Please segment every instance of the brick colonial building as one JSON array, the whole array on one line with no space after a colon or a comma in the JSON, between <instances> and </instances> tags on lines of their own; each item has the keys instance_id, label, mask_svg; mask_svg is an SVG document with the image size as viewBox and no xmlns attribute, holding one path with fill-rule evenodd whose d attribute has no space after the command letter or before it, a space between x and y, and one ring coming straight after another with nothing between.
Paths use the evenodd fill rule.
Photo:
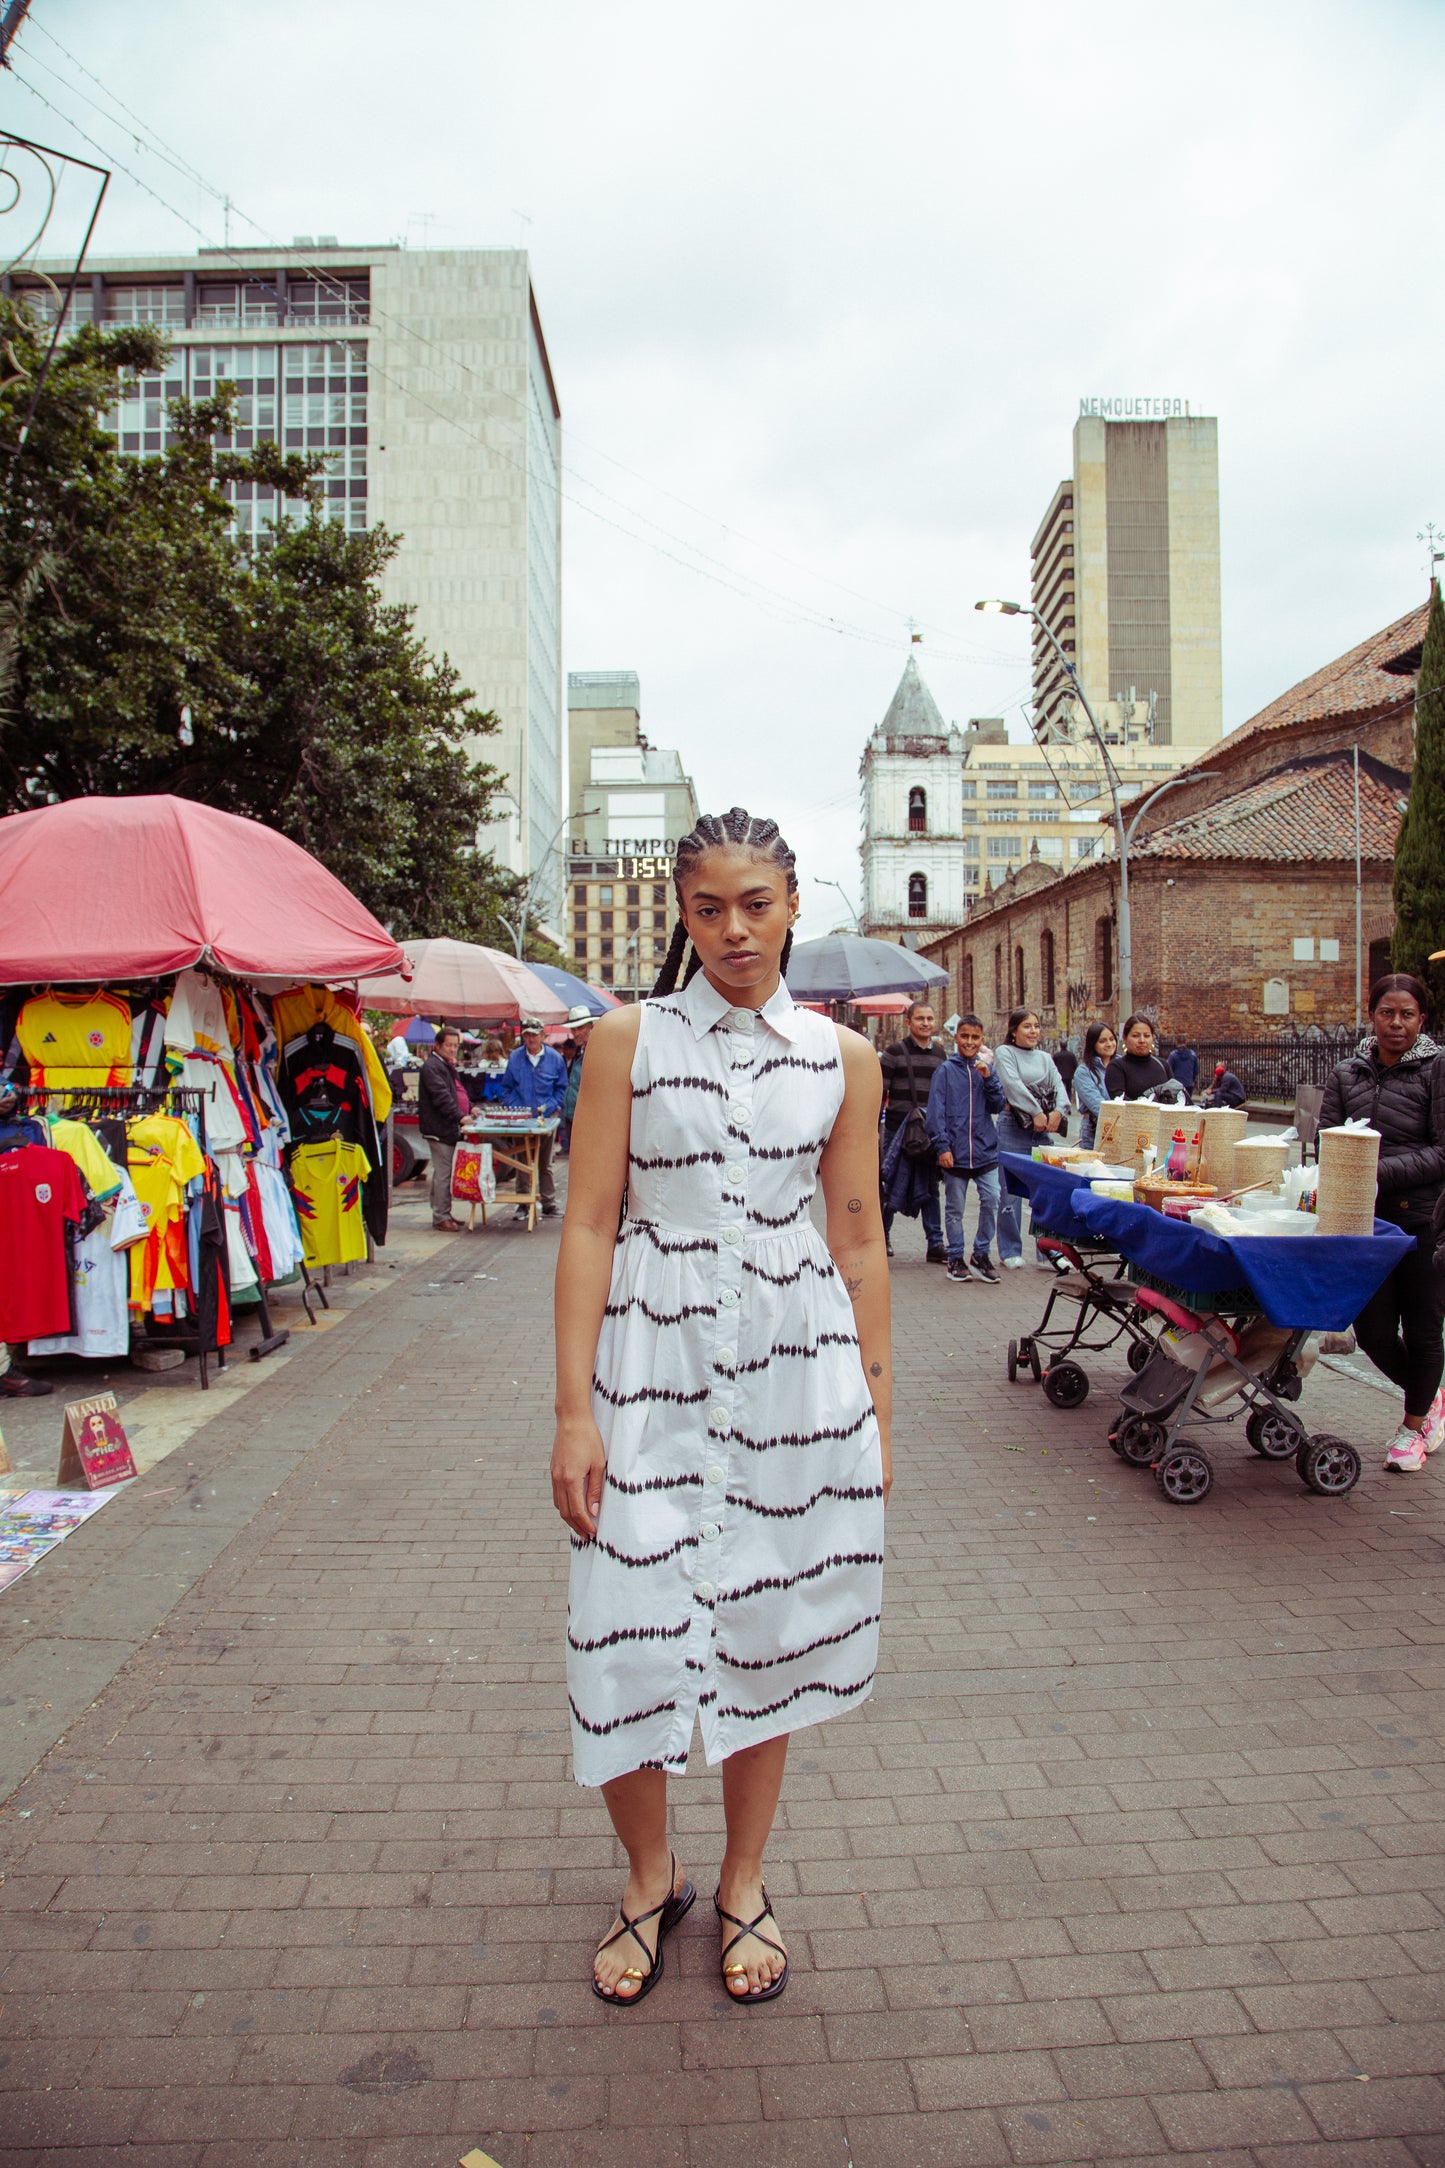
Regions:
<instances>
[{"instance_id":1,"label":"brick colonial building","mask_svg":"<svg viewBox=\"0 0 1445 2168\"><path fill-rule=\"evenodd\" d=\"M1429 610L1424 605L1296 686L1198 758L1182 783L1143 819L1130 853L1134 1004L1170 1035L1222 1038L1353 1022L1357 963L1354 926L1354 748L1358 745L1364 982L1383 966L1392 923L1393 856L1413 759L1413 690ZM1096 1016L1117 1023L1118 858L1107 854L1065 875L1032 860L981 899L962 927L927 944L924 952L950 971L948 1007L976 1011L995 1035L1010 1008L1024 1001L1040 1010L1047 1034L1080 1032Z\"/></svg>"}]
</instances>

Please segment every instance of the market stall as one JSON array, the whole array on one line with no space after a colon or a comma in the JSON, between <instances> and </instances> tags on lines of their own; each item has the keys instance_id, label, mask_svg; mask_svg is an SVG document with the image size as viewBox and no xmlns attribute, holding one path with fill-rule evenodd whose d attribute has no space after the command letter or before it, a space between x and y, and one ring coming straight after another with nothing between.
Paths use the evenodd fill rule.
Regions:
<instances>
[{"instance_id":1,"label":"market stall","mask_svg":"<svg viewBox=\"0 0 1445 2168\"><path fill-rule=\"evenodd\" d=\"M197 1353L203 1387L212 1353L224 1364L235 1306L256 1305L262 1326L257 1358L286 1341L270 1324L268 1288L362 1256L386 1235L387 1189L379 1136L390 1108L390 1087L357 1016L328 984L405 962L401 949L349 891L301 848L261 824L172 797L73 800L0 820L0 1335L38 1355L117 1356L136 1346ZM95 868L93 880L57 880L63 866Z\"/></svg>"}]
</instances>

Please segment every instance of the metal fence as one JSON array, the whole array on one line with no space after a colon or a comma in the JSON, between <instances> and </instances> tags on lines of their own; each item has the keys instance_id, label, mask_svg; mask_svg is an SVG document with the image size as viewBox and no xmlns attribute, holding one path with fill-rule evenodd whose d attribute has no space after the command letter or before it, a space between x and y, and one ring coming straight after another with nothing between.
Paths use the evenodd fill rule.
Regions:
<instances>
[{"instance_id":1,"label":"metal fence","mask_svg":"<svg viewBox=\"0 0 1445 2168\"><path fill-rule=\"evenodd\" d=\"M1250 1099L1290 1105L1300 1084L1323 1085L1339 1062L1354 1053L1367 1028L1350 1026L1327 1031L1194 1043L1200 1060L1199 1088L1206 1088L1215 1064L1222 1062L1241 1079Z\"/></svg>"}]
</instances>

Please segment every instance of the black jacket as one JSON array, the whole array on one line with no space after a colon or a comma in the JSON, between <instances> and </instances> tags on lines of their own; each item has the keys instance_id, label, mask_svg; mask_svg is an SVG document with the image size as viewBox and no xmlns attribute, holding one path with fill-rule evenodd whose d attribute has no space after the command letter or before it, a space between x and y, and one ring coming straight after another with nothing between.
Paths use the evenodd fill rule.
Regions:
<instances>
[{"instance_id":1,"label":"black jacket","mask_svg":"<svg viewBox=\"0 0 1445 2168\"><path fill-rule=\"evenodd\" d=\"M1163 1061L1154 1055L1140 1057L1127 1051L1117 1055L1108 1065L1105 1077L1106 1091L1111 1100L1137 1100L1150 1090L1157 1091L1175 1081Z\"/></svg>"},{"instance_id":2,"label":"black jacket","mask_svg":"<svg viewBox=\"0 0 1445 2168\"><path fill-rule=\"evenodd\" d=\"M1383 1067L1378 1061L1373 1037L1364 1041L1359 1053L1338 1065L1325 1085L1319 1124L1322 1130L1350 1119L1366 1119L1381 1135L1377 1190L1379 1215L1418 1232L1428 1222L1445 1183L1445 1056L1424 1032L1398 1064Z\"/></svg>"},{"instance_id":3,"label":"black jacket","mask_svg":"<svg viewBox=\"0 0 1445 2168\"><path fill-rule=\"evenodd\" d=\"M418 1126L422 1136L447 1145L454 1145L460 1137L460 1112L457 1096L458 1071L434 1050L427 1057L419 1075L418 1088Z\"/></svg>"},{"instance_id":4,"label":"black jacket","mask_svg":"<svg viewBox=\"0 0 1445 2168\"><path fill-rule=\"evenodd\" d=\"M910 1033L902 1040L887 1047L880 1058L886 1097L884 1120L887 1131L894 1131L915 1107L926 1112L933 1077L948 1057L946 1049L934 1042L921 1049Z\"/></svg>"}]
</instances>

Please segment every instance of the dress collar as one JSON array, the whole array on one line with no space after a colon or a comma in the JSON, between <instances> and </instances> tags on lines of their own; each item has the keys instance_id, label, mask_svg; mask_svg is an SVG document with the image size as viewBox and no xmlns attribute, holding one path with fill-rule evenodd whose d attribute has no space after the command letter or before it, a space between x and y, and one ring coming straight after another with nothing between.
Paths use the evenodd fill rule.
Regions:
<instances>
[{"instance_id":1,"label":"dress collar","mask_svg":"<svg viewBox=\"0 0 1445 2168\"><path fill-rule=\"evenodd\" d=\"M699 970L687 987L674 997L689 1017L696 1036L699 1040L732 1013L735 1005L726 999ZM785 983L780 981L778 988L757 1014L761 1022L789 1043L796 1041L801 1029L801 1016Z\"/></svg>"}]
</instances>

